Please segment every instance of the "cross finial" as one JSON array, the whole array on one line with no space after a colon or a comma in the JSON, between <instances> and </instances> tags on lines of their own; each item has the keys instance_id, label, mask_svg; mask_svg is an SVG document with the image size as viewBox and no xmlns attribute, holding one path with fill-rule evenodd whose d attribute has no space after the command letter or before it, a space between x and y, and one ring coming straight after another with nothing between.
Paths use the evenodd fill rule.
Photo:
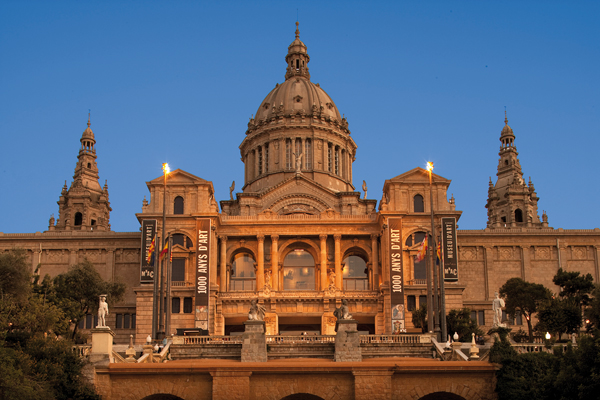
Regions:
<instances>
[{"instance_id":1,"label":"cross finial","mask_svg":"<svg viewBox=\"0 0 600 400\"><path fill-rule=\"evenodd\" d=\"M505 124L506 126L508 122L507 120L507 116L506 105L505 107L505 122L504 120Z\"/></svg>"},{"instance_id":2,"label":"cross finial","mask_svg":"<svg viewBox=\"0 0 600 400\"><path fill-rule=\"evenodd\" d=\"M295 30L296 39L299 39L299 23L300 22L296 21L296 32Z\"/></svg>"}]
</instances>

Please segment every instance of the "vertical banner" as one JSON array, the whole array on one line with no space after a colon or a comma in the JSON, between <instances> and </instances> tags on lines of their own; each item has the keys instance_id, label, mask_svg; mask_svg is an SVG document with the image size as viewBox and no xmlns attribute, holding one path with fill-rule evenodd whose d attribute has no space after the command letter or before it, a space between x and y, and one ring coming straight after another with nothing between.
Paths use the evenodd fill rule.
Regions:
<instances>
[{"instance_id":1,"label":"vertical banner","mask_svg":"<svg viewBox=\"0 0 600 400\"><path fill-rule=\"evenodd\" d=\"M389 232L389 241L388 239L389 253L390 276L391 282L391 316L392 334L398 334L406 332L405 323L404 285L402 246L402 235L401 230L402 222L401 218L388 218Z\"/></svg>"},{"instance_id":2,"label":"vertical banner","mask_svg":"<svg viewBox=\"0 0 600 400\"><path fill-rule=\"evenodd\" d=\"M457 249L456 232L456 218L451 217L441 219L442 231L442 244L443 254L444 280L446 281L458 281Z\"/></svg>"},{"instance_id":3,"label":"vertical banner","mask_svg":"<svg viewBox=\"0 0 600 400\"><path fill-rule=\"evenodd\" d=\"M142 220L141 254L140 283L152 283L154 279L154 262L148 262L148 255L153 238L155 237L157 221L155 220Z\"/></svg>"},{"instance_id":4,"label":"vertical banner","mask_svg":"<svg viewBox=\"0 0 600 400\"><path fill-rule=\"evenodd\" d=\"M195 327L208 330L208 317L209 295L209 279L210 249L211 245L210 240L211 220L207 218L198 218L196 225L197 239L196 270L196 280L195 284L196 288L195 303Z\"/></svg>"}]
</instances>

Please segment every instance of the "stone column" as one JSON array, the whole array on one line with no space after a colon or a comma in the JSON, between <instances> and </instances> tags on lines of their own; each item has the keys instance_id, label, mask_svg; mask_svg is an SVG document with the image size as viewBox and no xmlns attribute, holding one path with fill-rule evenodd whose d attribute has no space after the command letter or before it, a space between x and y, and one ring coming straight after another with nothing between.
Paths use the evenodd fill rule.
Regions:
<instances>
[{"instance_id":1,"label":"stone column","mask_svg":"<svg viewBox=\"0 0 600 400\"><path fill-rule=\"evenodd\" d=\"M371 284L371 290L379 290L379 271L378 248L378 240L377 242L378 235L374 234L371 234L371 246L372 252L371 256L372 264L372 273L373 281Z\"/></svg>"},{"instance_id":2,"label":"stone column","mask_svg":"<svg viewBox=\"0 0 600 400\"><path fill-rule=\"evenodd\" d=\"M321 290L327 290L329 283L328 284L327 265L327 248L326 244L327 234L322 234L318 237L320 238L321 260L320 266L321 278L320 277L321 283Z\"/></svg>"},{"instance_id":3,"label":"stone column","mask_svg":"<svg viewBox=\"0 0 600 400\"><path fill-rule=\"evenodd\" d=\"M335 362L343 362L362 361L362 357L360 345L360 337L357 330L357 321L349 319L350 320L338 320L338 327L335 342Z\"/></svg>"},{"instance_id":4,"label":"stone column","mask_svg":"<svg viewBox=\"0 0 600 400\"><path fill-rule=\"evenodd\" d=\"M491 246L485 246L484 249L484 278L483 276L484 282L484 287L485 301L490 300L489 286L488 273L489 268L493 265L493 252L492 254L494 248Z\"/></svg>"},{"instance_id":5,"label":"stone column","mask_svg":"<svg viewBox=\"0 0 600 400\"><path fill-rule=\"evenodd\" d=\"M265 235L257 235L258 243L258 254L256 278L256 287L257 291L263 289L264 283L264 241Z\"/></svg>"},{"instance_id":6,"label":"stone column","mask_svg":"<svg viewBox=\"0 0 600 400\"><path fill-rule=\"evenodd\" d=\"M227 285L227 255L226 257L227 251L227 236L221 234L220 239L221 250L220 257L220 291L225 292L228 290Z\"/></svg>"},{"instance_id":7,"label":"stone column","mask_svg":"<svg viewBox=\"0 0 600 400\"><path fill-rule=\"evenodd\" d=\"M343 290L342 270L341 249L341 234L334 234L335 250L335 265L336 283L336 287L341 290Z\"/></svg>"},{"instance_id":8,"label":"stone column","mask_svg":"<svg viewBox=\"0 0 600 400\"><path fill-rule=\"evenodd\" d=\"M211 371L210 373L212 377L212 400L246 400L250 398L250 377L253 372L243 371Z\"/></svg>"},{"instance_id":9,"label":"stone column","mask_svg":"<svg viewBox=\"0 0 600 400\"><path fill-rule=\"evenodd\" d=\"M531 260L530 253L530 246L520 246L521 250L521 278L524 280L528 280L528 277L526 275L526 271L531 271L530 266L530 258Z\"/></svg>"},{"instance_id":10,"label":"stone column","mask_svg":"<svg viewBox=\"0 0 600 400\"><path fill-rule=\"evenodd\" d=\"M279 235L271 235L271 282L272 290L276 291L279 290L279 284L278 267L279 263L278 254L278 243Z\"/></svg>"}]
</instances>

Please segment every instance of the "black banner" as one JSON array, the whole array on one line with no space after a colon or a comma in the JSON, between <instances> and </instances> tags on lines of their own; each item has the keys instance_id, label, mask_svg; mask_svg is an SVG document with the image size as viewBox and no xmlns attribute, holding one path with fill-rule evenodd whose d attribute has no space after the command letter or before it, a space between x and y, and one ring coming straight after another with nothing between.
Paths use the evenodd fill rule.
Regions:
<instances>
[{"instance_id":1,"label":"black banner","mask_svg":"<svg viewBox=\"0 0 600 400\"><path fill-rule=\"evenodd\" d=\"M444 277L444 281L458 281L457 249L456 232L456 218L442 218L442 243L443 255Z\"/></svg>"},{"instance_id":2,"label":"black banner","mask_svg":"<svg viewBox=\"0 0 600 400\"><path fill-rule=\"evenodd\" d=\"M195 327L207 330L208 326L209 287L209 281L210 249L211 245L210 240L211 221L207 218L197 219L196 231L197 235L196 273L196 280L195 284L196 288L195 305Z\"/></svg>"},{"instance_id":3,"label":"black banner","mask_svg":"<svg viewBox=\"0 0 600 400\"><path fill-rule=\"evenodd\" d=\"M154 265L148 262L148 255L153 238L155 237L157 220L143 220L142 223L141 252L141 256L140 283L153 283L154 273ZM157 257L156 252L154 257Z\"/></svg>"},{"instance_id":4,"label":"black banner","mask_svg":"<svg viewBox=\"0 0 600 400\"><path fill-rule=\"evenodd\" d=\"M404 286L402 244L402 222L401 218L388 218L389 232L389 252L391 300L391 316L392 334L398 334L406 332L405 321Z\"/></svg>"}]
</instances>

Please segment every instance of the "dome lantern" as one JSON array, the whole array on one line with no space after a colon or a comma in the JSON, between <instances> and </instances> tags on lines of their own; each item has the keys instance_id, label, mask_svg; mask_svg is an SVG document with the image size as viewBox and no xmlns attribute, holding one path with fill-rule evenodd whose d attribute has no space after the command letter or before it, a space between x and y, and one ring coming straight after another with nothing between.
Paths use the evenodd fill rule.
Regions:
<instances>
[{"instance_id":1,"label":"dome lantern","mask_svg":"<svg viewBox=\"0 0 600 400\"><path fill-rule=\"evenodd\" d=\"M296 22L295 40L288 46L288 53L286 56L286 60L287 66L285 78L287 80L293 77L298 76L304 77L310 80L309 70L307 65L310 60L310 58L307 53L307 47L299 38L299 23Z\"/></svg>"}]
</instances>

